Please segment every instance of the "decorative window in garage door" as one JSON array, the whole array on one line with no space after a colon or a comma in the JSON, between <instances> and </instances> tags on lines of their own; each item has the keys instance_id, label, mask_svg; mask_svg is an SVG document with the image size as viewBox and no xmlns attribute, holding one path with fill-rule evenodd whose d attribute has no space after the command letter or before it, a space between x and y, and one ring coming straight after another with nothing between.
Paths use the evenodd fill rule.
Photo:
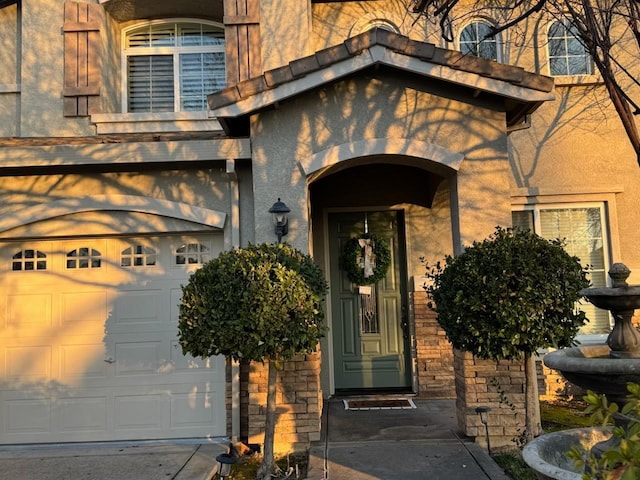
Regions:
<instances>
[{"instance_id":1,"label":"decorative window in garage door","mask_svg":"<svg viewBox=\"0 0 640 480\"><path fill-rule=\"evenodd\" d=\"M133 267L156 266L157 256L156 250L150 247L138 244L135 244L121 251L121 261L120 263L122 267Z\"/></svg>"},{"instance_id":2,"label":"decorative window in garage door","mask_svg":"<svg viewBox=\"0 0 640 480\"><path fill-rule=\"evenodd\" d=\"M43 252L33 249L25 249L13 255L12 260L12 271L22 271L45 270L47 265L46 256Z\"/></svg>"},{"instance_id":3,"label":"decorative window in garage door","mask_svg":"<svg viewBox=\"0 0 640 480\"><path fill-rule=\"evenodd\" d=\"M67 253L66 266L69 269L76 269L101 268L101 253L97 250L87 247L82 247L73 250Z\"/></svg>"},{"instance_id":4,"label":"decorative window in garage door","mask_svg":"<svg viewBox=\"0 0 640 480\"><path fill-rule=\"evenodd\" d=\"M210 257L210 250L208 246L198 243L186 243L177 248L175 258L176 265L197 264L203 264L209 261Z\"/></svg>"}]
</instances>

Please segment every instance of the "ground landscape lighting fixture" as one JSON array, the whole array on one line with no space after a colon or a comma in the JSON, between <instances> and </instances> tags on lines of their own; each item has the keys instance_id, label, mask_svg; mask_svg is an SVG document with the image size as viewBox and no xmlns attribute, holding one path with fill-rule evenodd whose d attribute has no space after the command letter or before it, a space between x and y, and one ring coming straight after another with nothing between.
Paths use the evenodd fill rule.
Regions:
<instances>
[{"instance_id":1,"label":"ground landscape lighting fixture","mask_svg":"<svg viewBox=\"0 0 640 480\"><path fill-rule=\"evenodd\" d=\"M218 477L222 480L230 475L231 471L231 466L237 462L237 458L228 453L224 453L217 456L216 460L218 463Z\"/></svg>"},{"instance_id":2,"label":"ground landscape lighting fixture","mask_svg":"<svg viewBox=\"0 0 640 480\"><path fill-rule=\"evenodd\" d=\"M272 217L275 230L275 233L277 237L278 243L280 243L283 236L286 236L288 232L288 217L291 210L287 206L279 197L278 199L272 206L268 211L272 214Z\"/></svg>"},{"instance_id":3,"label":"ground landscape lighting fixture","mask_svg":"<svg viewBox=\"0 0 640 480\"><path fill-rule=\"evenodd\" d=\"M481 423L485 426L485 434L488 454L491 455L491 451L489 434L488 427L488 414L490 411L490 407L486 406L480 406L475 409L476 414L478 414L480 418Z\"/></svg>"}]
</instances>

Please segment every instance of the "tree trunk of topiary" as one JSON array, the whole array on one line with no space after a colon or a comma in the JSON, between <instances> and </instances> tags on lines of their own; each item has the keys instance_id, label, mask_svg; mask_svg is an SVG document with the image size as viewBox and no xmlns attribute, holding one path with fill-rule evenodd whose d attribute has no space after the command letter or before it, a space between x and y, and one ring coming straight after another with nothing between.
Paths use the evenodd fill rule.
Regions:
<instances>
[{"instance_id":1,"label":"tree trunk of topiary","mask_svg":"<svg viewBox=\"0 0 640 480\"><path fill-rule=\"evenodd\" d=\"M276 415L276 393L277 371L276 363L273 359L269 359L268 364L268 385L264 443L263 460L261 465L257 472L256 476L257 480L269 480L274 470L274 439Z\"/></svg>"},{"instance_id":2,"label":"tree trunk of topiary","mask_svg":"<svg viewBox=\"0 0 640 480\"><path fill-rule=\"evenodd\" d=\"M538 436L542 433L537 378L536 360L534 356L530 354L525 354L525 396L526 426L526 432L527 442Z\"/></svg>"}]
</instances>

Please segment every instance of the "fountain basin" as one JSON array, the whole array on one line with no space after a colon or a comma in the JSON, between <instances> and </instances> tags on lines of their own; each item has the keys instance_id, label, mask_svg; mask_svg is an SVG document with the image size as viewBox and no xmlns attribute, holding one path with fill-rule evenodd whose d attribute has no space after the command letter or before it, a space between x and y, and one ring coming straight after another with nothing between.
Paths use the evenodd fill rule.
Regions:
<instances>
[{"instance_id":1,"label":"fountain basin","mask_svg":"<svg viewBox=\"0 0 640 480\"><path fill-rule=\"evenodd\" d=\"M523 460L535 471L539 480L582 480L582 471L578 471L572 460L567 457L565 453L575 446L581 446L587 453L595 444L608 439L611 435L611 428L577 428L545 434L528 443L522 451Z\"/></svg>"},{"instance_id":2,"label":"fountain basin","mask_svg":"<svg viewBox=\"0 0 640 480\"><path fill-rule=\"evenodd\" d=\"M627 382L640 383L640 358L627 358L623 360L610 357L611 349L606 345L594 345L592 346L583 346L559 350L546 354L543 359L544 364L551 369L557 370L570 382L584 389L589 389L606 395L609 400L617 403L620 407L624 405L628 394Z\"/></svg>"},{"instance_id":3,"label":"fountain basin","mask_svg":"<svg viewBox=\"0 0 640 480\"><path fill-rule=\"evenodd\" d=\"M640 286L624 286L620 287L587 288L580 291L580 294L588 298L590 303L601 309L612 311L625 311L634 310L640 307Z\"/></svg>"}]
</instances>

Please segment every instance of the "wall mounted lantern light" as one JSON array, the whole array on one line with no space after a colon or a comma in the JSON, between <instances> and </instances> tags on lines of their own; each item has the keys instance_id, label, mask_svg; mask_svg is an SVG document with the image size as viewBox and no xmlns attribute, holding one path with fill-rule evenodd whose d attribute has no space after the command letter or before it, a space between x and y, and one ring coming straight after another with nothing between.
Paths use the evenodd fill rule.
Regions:
<instances>
[{"instance_id":1,"label":"wall mounted lantern light","mask_svg":"<svg viewBox=\"0 0 640 480\"><path fill-rule=\"evenodd\" d=\"M286 236L288 232L288 217L291 210L287 206L280 198L276 201L269 210L269 213L271 213L275 229L275 233L277 237L278 243L280 243L283 236Z\"/></svg>"}]
</instances>

